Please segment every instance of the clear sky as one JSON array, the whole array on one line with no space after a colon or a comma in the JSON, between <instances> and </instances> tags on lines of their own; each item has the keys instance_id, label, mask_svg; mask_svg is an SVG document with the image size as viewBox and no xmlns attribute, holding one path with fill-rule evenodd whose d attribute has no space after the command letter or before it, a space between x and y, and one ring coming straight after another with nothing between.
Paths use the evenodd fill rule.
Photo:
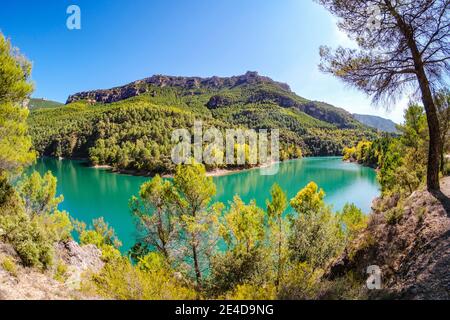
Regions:
<instances>
[{"instance_id":1,"label":"clear sky","mask_svg":"<svg viewBox=\"0 0 450 320\"><path fill-rule=\"evenodd\" d=\"M0 29L33 63L33 78L36 88L34 96L65 102L68 95L80 91L112 87L157 74L188 76L228 76L242 74L249 70L258 72L279 81L288 83L297 94L309 99L325 101L354 113L375 114L401 122L405 100L397 106L388 106L393 112L386 112L384 106L374 107L368 97L344 85L332 76L321 74L318 69L319 45L353 45L349 39L337 29L334 18L324 9L311 0L90 0L1 0ZM75 4L81 8L81 30L70 30L66 28L67 6Z\"/></svg>"}]
</instances>

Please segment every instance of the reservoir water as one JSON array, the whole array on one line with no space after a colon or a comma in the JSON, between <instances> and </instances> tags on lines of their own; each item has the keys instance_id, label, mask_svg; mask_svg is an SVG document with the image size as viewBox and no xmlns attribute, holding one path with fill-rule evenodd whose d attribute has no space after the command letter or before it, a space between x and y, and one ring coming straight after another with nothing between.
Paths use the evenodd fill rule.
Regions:
<instances>
[{"instance_id":1,"label":"reservoir water","mask_svg":"<svg viewBox=\"0 0 450 320\"><path fill-rule=\"evenodd\" d=\"M287 194L289 199L295 196L298 191L312 181L316 182L326 193L325 201L332 205L335 210L340 210L347 203L354 203L365 212L369 213L372 200L379 194L379 186L376 180L376 172L372 169L358 165L344 162L338 157L318 157L289 161L280 164L278 174L271 176L261 175L260 169L248 170L214 178L217 188L217 195L215 200L228 204L237 193L247 203L254 198L260 207L265 208L265 202L270 196L270 189L274 183L278 183ZM103 217L115 230L123 244L122 251L126 251L134 245L137 235L133 218L128 207L129 198L138 193L140 185L151 178L114 174L104 169L98 169L87 167L82 161L41 158L32 168L43 174L49 170L58 178L58 194L64 194L64 202L60 205L60 209L68 211L73 218L89 223L96 218Z\"/></svg>"}]
</instances>

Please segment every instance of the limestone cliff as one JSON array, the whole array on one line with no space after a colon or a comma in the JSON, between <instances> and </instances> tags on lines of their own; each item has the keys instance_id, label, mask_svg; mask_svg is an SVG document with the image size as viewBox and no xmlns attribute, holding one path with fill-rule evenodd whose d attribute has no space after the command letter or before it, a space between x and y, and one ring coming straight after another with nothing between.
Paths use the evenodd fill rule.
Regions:
<instances>
[{"instance_id":1,"label":"limestone cliff","mask_svg":"<svg viewBox=\"0 0 450 320\"><path fill-rule=\"evenodd\" d=\"M207 78L195 77L185 77L157 75L130 83L126 85L110 89L82 92L69 96L67 103L71 103L81 100L88 100L93 102L110 103L119 101L143 94L148 93L149 86L160 87L172 87L190 90L203 89L217 90L222 89L230 89L237 86L245 84L261 84L266 83L273 84L290 93L290 87L286 84L277 82L267 77L261 76L256 72L248 72L244 75L229 77L218 77L216 76Z\"/></svg>"}]
</instances>

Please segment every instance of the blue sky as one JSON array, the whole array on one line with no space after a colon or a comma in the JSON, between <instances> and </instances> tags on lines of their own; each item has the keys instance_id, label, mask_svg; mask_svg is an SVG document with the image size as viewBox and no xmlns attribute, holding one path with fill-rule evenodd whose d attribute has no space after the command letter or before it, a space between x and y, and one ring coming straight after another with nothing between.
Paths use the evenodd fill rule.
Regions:
<instances>
[{"instance_id":1,"label":"blue sky","mask_svg":"<svg viewBox=\"0 0 450 320\"><path fill-rule=\"evenodd\" d=\"M379 115L401 122L405 100L397 106L388 106L393 112L387 112L383 106L373 107L369 98L328 75L321 74L317 68L320 45L353 45L349 39L337 29L334 18L326 11L311 0L130 0L21 0L7 1L3 0L0 15L0 29L33 63L33 78L36 89L33 95L64 102L68 95L80 91L112 87L157 74L192 76L228 76L242 74L249 70L271 77L275 80L288 83L297 94L309 99L325 101L352 112ZM66 8L74 3L81 8L82 30L68 30L66 26Z\"/></svg>"}]
</instances>

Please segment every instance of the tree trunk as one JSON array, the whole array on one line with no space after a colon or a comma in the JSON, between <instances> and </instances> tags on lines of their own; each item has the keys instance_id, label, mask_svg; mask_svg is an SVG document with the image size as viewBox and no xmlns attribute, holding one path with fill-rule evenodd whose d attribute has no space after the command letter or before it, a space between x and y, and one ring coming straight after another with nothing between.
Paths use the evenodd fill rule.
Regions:
<instances>
[{"instance_id":1,"label":"tree trunk","mask_svg":"<svg viewBox=\"0 0 450 320\"><path fill-rule=\"evenodd\" d=\"M419 84L423 102L426 113L429 130L429 150L427 168L427 187L428 191L439 191L440 189L439 179L440 138L440 128L436 105L435 105L429 82L426 74L423 61L412 30L394 8L389 0L385 0L385 3L389 10L396 19L399 27L406 41L411 52L414 63L415 73Z\"/></svg>"},{"instance_id":2,"label":"tree trunk","mask_svg":"<svg viewBox=\"0 0 450 320\"><path fill-rule=\"evenodd\" d=\"M281 279L282 270L280 269L282 268L281 263L281 256L282 238L282 223L281 216L279 216L278 219L278 223L279 231L278 229L279 234L278 249L278 265L276 285L277 291L279 290L279 286Z\"/></svg>"},{"instance_id":3,"label":"tree trunk","mask_svg":"<svg viewBox=\"0 0 450 320\"><path fill-rule=\"evenodd\" d=\"M420 86L422 93L422 100L426 111L429 130L429 152L428 156L427 179L427 189L430 191L439 191L440 189L439 179L440 165L440 158L441 150L440 146L441 142L439 121L435 104L426 78L425 73L422 75L418 75Z\"/></svg>"},{"instance_id":4,"label":"tree trunk","mask_svg":"<svg viewBox=\"0 0 450 320\"><path fill-rule=\"evenodd\" d=\"M197 250L197 246L195 245L193 245L193 252L194 268L196 276L197 288L196 287L198 293L199 292L201 291L201 273L198 260Z\"/></svg>"}]
</instances>

